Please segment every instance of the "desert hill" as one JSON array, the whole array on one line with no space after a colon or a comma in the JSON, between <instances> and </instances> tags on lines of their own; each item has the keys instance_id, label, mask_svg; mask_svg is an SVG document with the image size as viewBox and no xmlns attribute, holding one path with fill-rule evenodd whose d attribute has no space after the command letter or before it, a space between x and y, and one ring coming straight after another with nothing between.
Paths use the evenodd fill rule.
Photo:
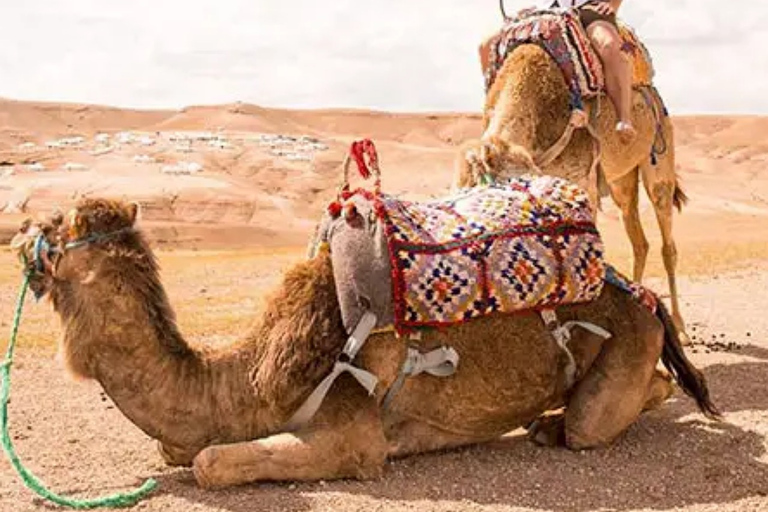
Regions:
<instances>
[{"instance_id":1,"label":"desert hill","mask_svg":"<svg viewBox=\"0 0 768 512\"><path fill-rule=\"evenodd\" d=\"M455 146L480 132L481 116L476 113L394 113L347 109L296 110L268 108L243 103L189 107L178 110L133 110L102 106L0 100L0 206L5 207L0 222L8 232L21 216L66 206L82 195L108 195L137 199L143 204L143 220L158 240L182 243L251 245L266 244L301 244L338 184L341 163L350 141L367 136L376 142L380 154L385 190L414 197L437 197L448 189ZM678 169L685 188L692 199L685 222L697 221L692 226L711 226L711 215L735 217L742 226L768 215L768 143L762 135L768 130L768 117L691 116L674 118ZM617 228L617 212L606 206L607 229Z\"/></svg>"}]
</instances>

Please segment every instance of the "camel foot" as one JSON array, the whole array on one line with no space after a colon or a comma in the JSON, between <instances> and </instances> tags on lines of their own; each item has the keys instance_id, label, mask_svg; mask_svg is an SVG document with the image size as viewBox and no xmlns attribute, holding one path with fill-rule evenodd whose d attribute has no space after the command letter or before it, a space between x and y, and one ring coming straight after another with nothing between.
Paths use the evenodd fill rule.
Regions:
<instances>
[{"instance_id":1,"label":"camel foot","mask_svg":"<svg viewBox=\"0 0 768 512\"><path fill-rule=\"evenodd\" d=\"M213 489L226 486L226 484L217 483L217 480L214 475L218 457L218 450L214 447L208 447L199 453L195 458L192 466L195 479L199 487L205 489Z\"/></svg>"},{"instance_id":2,"label":"camel foot","mask_svg":"<svg viewBox=\"0 0 768 512\"><path fill-rule=\"evenodd\" d=\"M673 311L672 316L672 320L675 327L676 328L681 345L686 346L692 345L692 340L688 334L686 330L686 326L679 312Z\"/></svg>"},{"instance_id":3,"label":"camel foot","mask_svg":"<svg viewBox=\"0 0 768 512\"><path fill-rule=\"evenodd\" d=\"M565 446L565 415L561 413L550 415L544 415L540 417L531 424L528 429L528 438L537 445L549 447Z\"/></svg>"},{"instance_id":4,"label":"camel foot","mask_svg":"<svg viewBox=\"0 0 768 512\"><path fill-rule=\"evenodd\" d=\"M648 389L646 402L643 407L643 411L648 411L658 409L674 392L674 387L671 375L665 371L656 369Z\"/></svg>"},{"instance_id":5,"label":"camel foot","mask_svg":"<svg viewBox=\"0 0 768 512\"><path fill-rule=\"evenodd\" d=\"M681 345L685 346L689 346L692 345L692 340L686 332L681 330L680 332L679 330L679 337Z\"/></svg>"}]
</instances>

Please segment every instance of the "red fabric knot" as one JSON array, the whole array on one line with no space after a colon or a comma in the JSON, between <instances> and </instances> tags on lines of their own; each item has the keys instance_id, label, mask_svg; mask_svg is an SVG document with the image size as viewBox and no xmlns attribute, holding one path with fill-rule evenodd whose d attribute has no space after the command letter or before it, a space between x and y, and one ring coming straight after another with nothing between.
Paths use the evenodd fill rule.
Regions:
<instances>
[{"instance_id":1,"label":"red fabric knot","mask_svg":"<svg viewBox=\"0 0 768 512\"><path fill-rule=\"evenodd\" d=\"M378 173L379 169L377 152L374 143L369 139L363 139L358 141L353 142L350 148L350 154L356 163L360 174L364 179L368 179L371 175L372 171ZM368 162L365 161L365 156L368 156Z\"/></svg>"}]
</instances>

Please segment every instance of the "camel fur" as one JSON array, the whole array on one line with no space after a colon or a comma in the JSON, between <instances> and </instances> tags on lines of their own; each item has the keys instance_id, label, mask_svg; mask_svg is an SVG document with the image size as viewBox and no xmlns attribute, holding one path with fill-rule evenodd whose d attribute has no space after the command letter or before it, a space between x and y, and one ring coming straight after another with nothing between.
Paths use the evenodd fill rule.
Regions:
<instances>
[{"instance_id":1,"label":"camel fur","mask_svg":"<svg viewBox=\"0 0 768 512\"><path fill-rule=\"evenodd\" d=\"M353 363L380 378L375 394L371 396L347 374L340 376L310 423L286 433L285 422L332 367L347 338L338 305L330 256L327 249L287 271L248 334L233 345L217 349L192 347L184 341L161 281L157 260L144 236L136 227L136 205L101 199L81 200L49 242L59 246L50 269L34 274L35 286L49 297L62 326L61 350L70 369L83 377L97 380L125 416L159 444L161 456L171 465L191 465L198 484L209 489L261 481L312 480L353 477L363 479L381 476L386 457L397 457L492 440L520 426L530 425L530 437L541 444L559 444L575 450L602 447L614 442L646 409L657 407L673 393L671 376L655 368L661 358L681 386L707 415L716 415L703 375L688 362L664 307L656 315L613 286L606 286L595 302L558 308L561 321L577 319L599 324L614 335L606 341L585 330L575 330L569 345L577 364L576 385L566 388L563 370L566 359L537 314L491 315L439 331L427 331L420 340L403 340L386 331L372 335ZM439 378L423 374L409 379L386 410L380 406L384 394L396 377L409 342L424 350L447 344L461 354L461 363L453 377ZM563 413L536 421L544 412L564 407Z\"/></svg>"}]
</instances>

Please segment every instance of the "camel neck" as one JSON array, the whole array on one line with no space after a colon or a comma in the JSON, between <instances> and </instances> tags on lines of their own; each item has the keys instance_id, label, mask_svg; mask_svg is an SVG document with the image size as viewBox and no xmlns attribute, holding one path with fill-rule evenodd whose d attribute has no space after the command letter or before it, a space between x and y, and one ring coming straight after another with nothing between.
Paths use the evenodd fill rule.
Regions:
<instances>
[{"instance_id":1,"label":"camel neck","mask_svg":"<svg viewBox=\"0 0 768 512\"><path fill-rule=\"evenodd\" d=\"M87 284L69 282L60 287L54 297L54 305L61 315L65 330L64 347L69 365L75 373L98 381L123 414L148 435L169 446L200 447L242 436L243 431L259 430L256 397L247 384L248 373L247 368L254 358L244 350L231 350L219 352L194 349L185 342L176 326L175 316L156 273L145 269L130 269L128 261L111 266L105 264L97 274L102 277Z\"/></svg>"},{"instance_id":2,"label":"camel neck","mask_svg":"<svg viewBox=\"0 0 768 512\"><path fill-rule=\"evenodd\" d=\"M569 101L568 90L563 82L562 73L546 51L534 45L522 45L509 54L499 73L493 88L489 92L485 108L486 126L483 138L487 139L495 137L520 146L535 155L548 149L561 135L569 119Z\"/></svg>"}]
</instances>

